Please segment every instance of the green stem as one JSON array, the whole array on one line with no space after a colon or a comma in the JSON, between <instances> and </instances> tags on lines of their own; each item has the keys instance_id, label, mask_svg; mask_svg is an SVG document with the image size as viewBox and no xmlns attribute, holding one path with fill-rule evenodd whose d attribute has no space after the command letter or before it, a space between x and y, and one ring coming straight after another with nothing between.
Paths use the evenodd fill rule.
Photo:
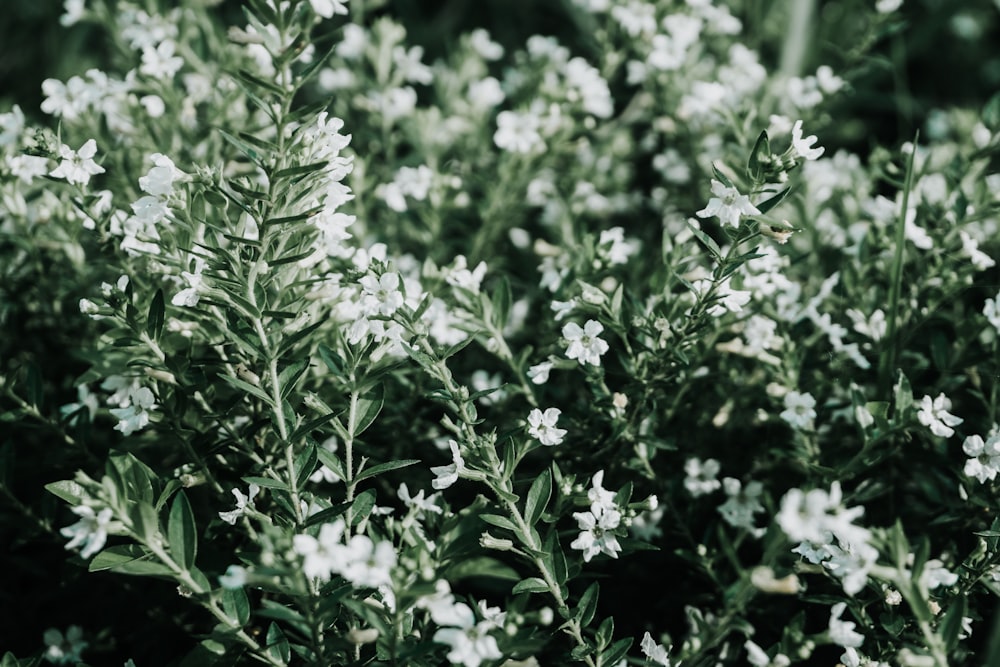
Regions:
<instances>
[{"instance_id":1,"label":"green stem","mask_svg":"<svg viewBox=\"0 0 1000 667\"><path fill-rule=\"evenodd\" d=\"M905 245L905 233L907 214L909 207L909 197L913 184L914 162L919 136L919 130L913 140L911 152L908 159L900 213L896 223L894 244L895 243L893 262L891 267L890 286L887 310L887 330L884 344L880 356L879 383L881 395L888 395L892 382L892 377L896 368L899 344L898 335L899 304L901 293Z\"/></svg>"}]
</instances>

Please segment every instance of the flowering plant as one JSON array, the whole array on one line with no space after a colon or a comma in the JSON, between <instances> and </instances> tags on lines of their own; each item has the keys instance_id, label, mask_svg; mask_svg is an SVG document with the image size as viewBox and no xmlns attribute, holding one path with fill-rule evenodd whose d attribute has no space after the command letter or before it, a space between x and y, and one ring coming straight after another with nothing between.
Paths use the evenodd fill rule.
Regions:
<instances>
[{"instance_id":1,"label":"flowering plant","mask_svg":"<svg viewBox=\"0 0 1000 667\"><path fill-rule=\"evenodd\" d=\"M60 22L69 30L97 30L108 42L108 65L41 81L40 115L17 104L0 114L0 321L15 334L0 341L0 418L11 428L0 449L1 524L17 535L10 570L37 579L29 554L41 553L70 585L44 593L59 617L3 620L24 625L2 665L54 663L341 665L793 665L972 665L1000 659L987 619L1000 585L997 394L1000 296L995 290L998 103L940 110L921 136L864 152L849 147L846 118L873 53L900 34L898 1L863 7L865 31L838 71L804 53L813 2L754 9L749 2L566 2L567 34L502 36L476 27L418 45L419 20L383 0L246 0L235 13L214 2L145 3L67 0ZM790 26L779 57L747 46L783 21Z\"/></svg>"}]
</instances>

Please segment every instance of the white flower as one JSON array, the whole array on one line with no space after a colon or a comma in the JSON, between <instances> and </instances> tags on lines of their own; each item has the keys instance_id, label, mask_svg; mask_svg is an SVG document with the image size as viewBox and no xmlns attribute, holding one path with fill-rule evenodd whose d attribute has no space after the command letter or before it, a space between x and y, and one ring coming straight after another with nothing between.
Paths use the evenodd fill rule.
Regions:
<instances>
[{"instance_id":1,"label":"white flower","mask_svg":"<svg viewBox=\"0 0 1000 667\"><path fill-rule=\"evenodd\" d=\"M1000 292L993 298L985 301L982 313L993 327L1000 333Z\"/></svg>"},{"instance_id":2,"label":"white flower","mask_svg":"<svg viewBox=\"0 0 1000 667\"><path fill-rule=\"evenodd\" d=\"M501 111L497 117L497 129L494 135L494 141L498 148L514 153L527 154L543 150L546 145L539 132L540 124L539 117L532 113L518 113L511 111Z\"/></svg>"},{"instance_id":3,"label":"white flower","mask_svg":"<svg viewBox=\"0 0 1000 667\"><path fill-rule=\"evenodd\" d=\"M363 289L362 300L362 306L366 315L390 315L403 305L404 301L403 293L399 291L400 279L399 274L395 272L387 272L378 277L369 274L361 278L360 283Z\"/></svg>"},{"instance_id":4,"label":"white flower","mask_svg":"<svg viewBox=\"0 0 1000 667\"><path fill-rule=\"evenodd\" d=\"M345 15L349 12L346 6L347 0L309 0L313 10L317 15L328 19L338 14Z\"/></svg>"},{"instance_id":5,"label":"white flower","mask_svg":"<svg viewBox=\"0 0 1000 667\"><path fill-rule=\"evenodd\" d=\"M964 472L967 476L976 478L980 483L995 479L1000 470L1000 434L995 433L987 436L986 442L980 435L967 436L963 443L963 450L970 459L965 463Z\"/></svg>"},{"instance_id":6,"label":"white flower","mask_svg":"<svg viewBox=\"0 0 1000 667\"><path fill-rule=\"evenodd\" d=\"M936 398L932 399L928 394L921 398L920 409L917 415L919 422L929 428L932 433L940 437L951 437L954 433L953 427L963 423L963 419L949 413L948 411L951 407L951 401L944 393L940 393Z\"/></svg>"},{"instance_id":7,"label":"white flower","mask_svg":"<svg viewBox=\"0 0 1000 667\"><path fill-rule=\"evenodd\" d=\"M436 478L432 481L432 487L438 490L442 490L451 486L458 480L460 471L464 470L464 461L461 455L457 442L449 439L448 443L452 453L453 463L446 466L431 467L431 472L435 474Z\"/></svg>"},{"instance_id":8,"label":"white flower","mask_svg":"<svg viewBox=\"0 0 1000 667\"><path fill-rule=\"evenodd\" d=\"M544 384L548 381L550 373L553 367L553 362L542 362L542 363L532 366L527 370L527 375L531 380L533 384L539 385Z\"/></svg>"},{"instance_id":9,"label":"white flower","mask_svg":"<svg viewBox=\"0 0 1000 667\"><path fill-rule=\"evenodd\" d=\"M113 429L121 431L123 435L127 436L145 427L150 422L149 411L156 407L155 398L151 390L145 387L134 387L129 390L127 403L122 407L109 409L110 413L119 419L118 424Z\"/></svg>"},{"instance_id":10,"label":"white flower","mask_svg":"<svg viewBox=\"0 0 1000 667\"><path fill-rule=\"evenodd\" d=\"M665 667L671 667L671 662L669 656L669 649L658 643L654 640L648 631L643 634L640 644L640 648L643 654L648 660Z\"/></svg>"},{"instance_id":11,"label":"white flower","mask_svg":"<svg viewBox=\"0 0 1000 667\"><path fill-rule=\"evenodd\" d=\"M575 323L567 323L562 330L562 335L569 344L565 355L570 359L577 359L581 365L590 364L597 366L601 363L600 356L608 351L609 347L607 342L598 337L603 330L603 325L593 320L588 320L582 329Z\"/></svg>"},{"instance_id":12,"label":"white flower","mask_svg":"<svg viewBox=\"0 0 1000 667\"><path fill-rule=\"evenodd\" d=\"M403 502L407 507L416 509L420 514L427 512L438 514L443 514L443 509L434 502L440 494L435 493L425 498L425 493L422 488L415 496L411 496L406 483L401 483L397 493L399 500Z\"/></svg>"},{"instance_id":13,"label":"white flower","mask_svg":"<svg viewBox=\"0 0 1000 667\"><path fill-rule=\"evenodd\" d=\"M604 471L600 470L592 476L592 485L588 492L588 498L592 504L600 505L608 509L615 509L615 492L603 488L603 479Z\"/></svg>"},{"instance_id":14,"label":"white flower","mask_svg":"<svg viewBox=\"0 0 1000 667\"><path fill-rule=\"evenodd\" d=\"M778 653L772 660L767 654L759 645L748 639L743 646L747 652L747 661L753 667L786 667L791 664L789 658L783 654Z\"/></svg>"},{"instance_id":15,"label":"white flower","mask_svg":"<svg viewBox=\"0 0 1000 667\"><path fill-rule=\"evenodd\" d=\"M67 630L64 636L60 630L52 628L45 631L43 635L43 640L47 647L44 656L49 661L58 664L78 664L82 658L82 652L89 644L83 640L83 631L80 626L72 625Z\"/></svg>"},{"instance_id":16,"label":"white flower","mask_svg":"<svg viewBox=\"0 0 1000 667\"><path fill-rule=\"evenodd\" d=\"M153 196L162 197L169 196L173 190L173 182L185 175L174 164L170 158L160 153L155 153L150 157L154 165L145 176L139 178L139 185L141 190Z\"/></svg>"},{"instance_id":17,"label":"white flower","mask_svg":"<svg viewBox=\"0 0 1000 667\"><path fill-rule=\"evenodd\" d=\"M176 45L172 40L167 39L159 43L156 47L149 46L142 48L142 63L140 67L140 72L153 78L162 79L170 79L180 70L185 61L180 57L175 55Z\"/></svg>"},{"instance_id":18,"label":"white flower","mask_svg":"<svg viewBox=\"0 0 1000 667\"><path fill-rule=\"evenodd\" d=\"M802 125L802 120L797 120L793 126L792 131L792 149L798 156L806 160L816 160L823 154L825 149L821 147L812 148L813 144L819 139L814 135L803 138Z\"/></svg>"},{"instance_id":19,"label":"white flower","mask_svg":"<svg viewBox=\"0 0 1000 667\"><path fill-rule=\"evenodd\" d=\"M718 460L712 459L707 459L703 462L697 458L689 458L685 463L684 470L686 474L684 485L688 492L694 497L708 494L713 492L721 487L721 483L717 478L720 471L720 464Z\"/></svg>"},{"instance_id":20,"label":"white flower","mask_svg":"<svg viewBox=\"0 0 1000 667\"><path fill-rule=\"evenodd\" d=\"M335 522L325 524L320 528L319 537L306 534L293 536L293 551L303 558L303 572L308 578L328 581L333 573L340 572L345 562L347 554L347 547L341 542L346 526L343 519L338 518Z\"/></svg>"},{"instance_id":21,"label":"white flower","mask_svg":"<svg viewBox=\"0 0 1000 667\"><path fill-rule=\"evenodd\" d=\"M346 547L346 557L339 572L344 578L356 587L366 587L375 588L382 585L388 585L392 583L391 574L396 564L396 553L393 544L388 541L382 541L376 544L368 537L364 535L354 535Z\"/></svg>"},{"instance_id":22,"label":"white flower","mask_svg":"<svg viewBox=\"0 0 1000 667\"><path fill-rule=\"evenodd\" d=\"M920 579L921 587L927 590L933 590L941 586L951 586L957 583L959 576L955 573L949 571L939 559L930 559L925 564Z\"/></svg>"},{"instance_id":23,"label":"white flower","mask_svg":"<svg viewBox=\"0 0 1000 667\"><path fill-rule=\"evenodd\" d=\"M451 627L442 628L436 631L432 641L449 645L451 649L447 655L449 663L468 667L478 667L484 661L497 660L503 657L495 639L487 633L494 627L493 622L486 620L476 623L474 611L463 603L455 603L451 610Z\"/></svg>"},{"instance_id":24,"label":"white flower","mask_svg":"<svg viewBox=\"0 0 1000 667\"><path fill-rule=\"evenodd\" d=\"M960 230L959 233L964 255L969 258L976 269L981 271L995 266L996 262L989 256L980 250L979 251L978 242L963 230Z\"/></svg>"},{"instance_id":25,"label":"white flower","mask_svg":"<svg viewBox=\"0 0 1000 667\"><path fill-rule=\"evenodd\" d=\"M240 490L235 488L231 490L236 499L236 506L234 510L227 512L220 512L219 517L228 524L234 525L239 517L245 515L249 509L253 509L253 501L260 490L259 485L251 483L248 489L248 494L244 495Z\"/></svg>"},{"instance_id":26,"label":"white flower","mask_svg":"<svg viewBox=\"0 0 1000 667\"><path fill-rule=\"evenodd\" d=\"M570 544L571 548L582 550L584 561L588 562L596 555L604 553L615 559L621 550L620 546L613 531L621 524L621 514L617 509L613 509L599 503L593 503L589 512L577 513L573 514L581 531L580 535Z\"/></svg>"},{"instance_id":27,"label":"white flower","mask_svg":"<svg viewBox=\"0 0 1000 667\"><path fill-rule=\"evenodd\" d=\"M62 162L48 175L58 178L64 178L67 182L83 185L88 183L91 176L105 172L104 168L97 164L93 159L97 151L96 140L90 139L82 145L78 151L74 151L65 145L60 145L59 152Z\"/></svg>"},{"instance_id":28,"label":"white flower","mask_svg":"<svg viewBox=\"0 0 1000 667\"><path fill-rule=\"evenodd\" d=\"M842 621L840 618L846 608L846 603L842 602L834 605L831 609L831 613L828 630L828 635L831 642L843 647L858 647L864 642L864 636L854 631L856 625L854 622Z\"/></svg>"},{"instance_id":29,"label":"white flower","mask_svg":"<svg viewBox=\"0 0 1000 667\"><path fill-rule=\"evenodd\" d=\"M813 419L817 416L814 408L816 404L815 400L808 392L802 393L795 391L789 391L784 397L785 410L778 415L795 429L812 429Z\"/></svg>"},{"instance_id":30,"label":"white flower","mask_svg":"<svg viewBox=\"0 0 1000 667\"><path fill-rule=\"evenodd\" d=\"M842 492L839 482L833 482L829 493L821 489L813 489L806 493L796 488L789 490L782 499L781 508L776 518L779 525L792 542L808 542L814 545L830 544L833 535L843 542L851 544L860 544L869 542L870 533L867 529L853 525L853 521L863 515L864 507L846 508L842 506Z\"/></svg>"},{"instance_id":31,"label":"white flower","mask_svg":"<svg viewBox=\"0 0 1000 667\"><path fill-rule=\"evenodd\" d=\"M751 203L748 196L740 194L736 187L729 187L712 178L712 191L715 196L711 198L705 208L696 212L697 216L704 218L715 216L724 224L728 224L734 227L739 227L741 215L757 215L761 212Z\"/></svg>"},{"instance_id":32,"label":"white flower","mask_svg":"<svg viewBox=\"0 0 1000 667\"><path fill-rule=\"evenodd\" d=\"M531 411L528 416L529 434L545 446L553 446L561 443L567 431L555 427L561 412L558 408L548 408L543 412L536 408Z\"/></svg>"},{"instance_id":33,"label":"white flower","mask_svg":"<svg viewBox=\"0 0 1000 667\"><path fill-rule=\"evenodd\" d=\"M764 508L759 499L763 490L763 484L758 481L751 481L744 488L738 479L727 477L722 482L724 490L728 497L727 501L717 509L726 522L735 527L740 527L753 532L756 528L754 524L754 514L763 512Z\"/></svg>"},{"instance_id":34,"label":"white flower","mask_svg":"<svg viewBox=\"0 0 1000 667\"><path fill-rule=\"evenodd\" d=\"M64 548L71 550L83 546L80 552L81 558L88 559L102 549L106 541L108 529L112 519L112 509L106 508L96 513L93 508L85 505L80 505L72 508L73 512L82 518L73 525L62 528L59 532L65 537L71 538Z\"/></svg>"}]
</instances>

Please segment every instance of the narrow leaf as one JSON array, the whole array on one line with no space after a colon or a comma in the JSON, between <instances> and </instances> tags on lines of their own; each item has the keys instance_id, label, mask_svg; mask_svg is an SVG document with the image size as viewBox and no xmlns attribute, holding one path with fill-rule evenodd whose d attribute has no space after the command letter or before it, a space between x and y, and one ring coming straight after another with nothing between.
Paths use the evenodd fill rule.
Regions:
<instances>
[{"instance_id":1,"label":"narrow leaf","mask_svg":"<svg viewBox=\"0 0 1000 667\"><path fill-rule=\"evenodd\" d=\"M149 337L154 340L158 340L160 336L164 322L165 308L163 291L161 287L155 294L150 304L147 317L146 331Z\"/></svg>"},{"instance_id":2,"label":"narrow leaf","mask_svg":"<svg viewBox=\"0 0 1000 667\"><path fill-rule=\"evenodd\" d=\"M197 534L193 512L183 490L177 493L172 504L168 524L168 538L171 552L178 564L186 570L190 570L194 564L197 552Z\"/></svg>"}]
</instances>

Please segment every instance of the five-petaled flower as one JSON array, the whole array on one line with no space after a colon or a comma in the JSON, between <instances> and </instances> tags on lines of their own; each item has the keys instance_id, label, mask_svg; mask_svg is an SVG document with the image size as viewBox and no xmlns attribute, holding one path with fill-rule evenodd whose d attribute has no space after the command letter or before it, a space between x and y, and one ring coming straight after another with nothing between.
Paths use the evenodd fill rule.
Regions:
<instances>
[{"instance_id":1,"label":"five-petaled flower","mask_svg":"<svg viewBox=\"0 0 1000 667\"><path fill-rule=\"evenodd\" d=\"M942 437L951 437L954 433L953 427L963 423L963 419L949 413L951 406L951 401L944 393L940 393L934 400L928 395L923 396L917 416L920 423L929 428L933 434Z\"/></svg>"},{"instance_id":2,"label":"five-petaled flower","mask_svg":"<svg viewBox=\"0 0 1000 667\"><path fill-rule=\"evenodd\" d=\"M571 322L564 325L561 333L569 344L565 355L570 359L577 359L581 365L590 364L599 366L601 362L600 357L609 350L609 344L598 336L603 332L603 325L594 320L588 320L582 329L578 324Z\"/></svg>"},{"instance_id":3,"label":"five-petaled flower","mask_svg":"<svg viewBox=\"0 0 1000 667\"><path fill-rule=\"evenodd\" d=\"M570 544L571 548L583 551L584 562L589 562L594 556L603 553L616 559L621 549L614 531L621 523L621 514L617 509L598 503L592 503L590 511L573 514L581 531L577 538Z\"/></svg>"},{"instance_id":4,"label":"five-petaled flower","mask_svg":"<svg viewBox=\"0 0 1000 667\"><path fill-rule=\"evenodd\" d=\"M90 139L81 146L79 150L75 151L65 145L59 145L59 155L62 161L54 170L50 172L50 176L57 178L63 178L68 182L83 185L88 183L92 175L104 173L105 169L96 163L93 159L97 151L96 140Z\"/></svg>"},{"instance_id":5,"label":"five-petaled flower","mask_svg":"<svg viewBox=\"0 0 1000 667\"><path fill-rule=\"evenodd\" d=\"M260 489L259 485L251 483L248 488L248 492L245 496L239 489L232 489L232 493L236 499L236 506L234 510L227 512L219 512L219 516L222 520L234 526L238 518L246 514L248 510L253 509L253 502Z\"/></svg>"},{"instance_id":6,"label":"five-petaled flower","mask_svg":"<svg viewBox=\"0 0 1000 667\"><path fill-rule=\"evenodd\" d=\"M741 215L757 215L761 213L750 201L748 196L742 194L734 187L730 187L712 178L712 192L715 196L710 198L706 207L695 214L700 217L705 218L714 216L719 218L720 222L735 227L739 227Z\"/></svg>"},{"instance_id":7,"label":"five-petaled flower","mask_svg":"<svg viewBox=\"0 0 1000 667\"><path fill-rule=\"evenodd\" d=\"M64 537L71 538L64 548L70 550L81 547L80 554L82 558L88 559L102 549L106 541L108 530L113 514L111 508L105 508L96 513L92 507L85 505L80 505L72 508L73 513L81 517L79 521L72 525L62 528L60 532Z\"/></svg>"},{"instance_id":8,"label":"five-petaled flower","mask_svg":"<svg viewBox=\"0 0 1000 667\"><path fill-rule=\"evenodd\" d=\"M816 160L823 154L825 149L821 147L812 148L813 144L817 141L817 137L813 135L803 138L802 125L802 119L795 122L792 131L792 150L800 157L806 160Z\"/></svg>"},{"instance_id":9,"label":"five-petaled flower","mask_svg":"<svg viewBox=\"0 0 1000 667\"><path fill-rule=\"evenodd\" d=\"M555 427L561 412L558 408L548 408L544 412L536 408L531 411L528 417L528 433L543 445L548 446L553 446L561 443L568 431Z\"/></svg>"},{"instance_id":10,"label":"five-petaled flower","mask_svg":"<svg viewBox=\"0 0 1000 667\"><path fill-rule=\"evenodd\" d=\"M971 435L964 439L963 450L969 458L964 467L964 472L967 476L976 478L980 483L995 479L1000 470L1000 433L990 433L985 440L979 435Z\"/></svg>"}]
</instances>

